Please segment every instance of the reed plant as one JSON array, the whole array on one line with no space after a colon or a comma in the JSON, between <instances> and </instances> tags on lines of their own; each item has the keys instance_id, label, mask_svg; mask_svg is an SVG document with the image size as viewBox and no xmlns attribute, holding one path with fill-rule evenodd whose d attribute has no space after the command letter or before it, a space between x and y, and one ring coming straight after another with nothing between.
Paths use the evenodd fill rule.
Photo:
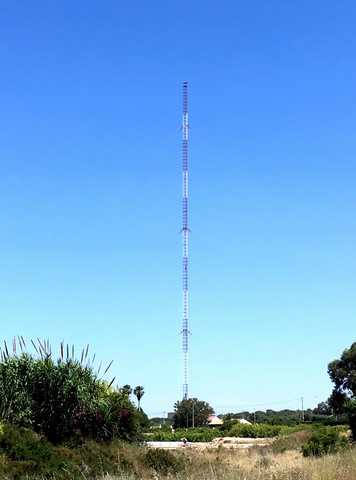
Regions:
<instances>
[{"instance_id":1,"label":"reed plant","mask_svg":"<svg viewBox=\"0 0 356 480\"><path fill-rule=\"evenodd\" d=\"M75 349L61 342L59 357L55 359L48 341L31 342L36 354L31 356L26 350L26 344L22 336L12 341L12 350L4 341L4 348L0 350L0 419L23 428L28 428L39 434L44 435L51 443L58 444L66 440L88 438L108 441L116 437L123 439L136 439L139 433L139 421L137 411L127 395L119 390L112 388L113 379L109 384L99 376L101 366L96 372L93 367L94 356L91 361L88 354L89 347L81 351L80 359L75 359ZM103 372L104 376L111 364Z\"/></svg>"}]
</instances>

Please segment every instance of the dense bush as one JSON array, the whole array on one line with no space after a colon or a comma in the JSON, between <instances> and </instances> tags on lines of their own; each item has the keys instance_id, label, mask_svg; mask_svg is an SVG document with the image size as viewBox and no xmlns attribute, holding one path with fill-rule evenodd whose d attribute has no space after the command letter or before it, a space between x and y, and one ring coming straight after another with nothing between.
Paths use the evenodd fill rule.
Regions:
<instances>
[{"instance_id":1,"label":"dense bush","mask_svg":"<svg viewBox=\"0 0 356 480\"><path fill-rule=\"evenodd\" d=\"M162 449L150 449L145 452L144 457L144 463L151 469L155 472L162 475L173 475L184 469L184 462L182 458L177 456L166 450Z\"/></svg>"},{"instance_id":2,"label":"dense bush","mask_svg":"<svg viewBox=\"0 0 356 480\"><path fill-rule=\"evenodd\" d=\"M341 434L342 428L338 427L333 427L327 426L318 428L317 431L312 434L306 444L302 446L302 452L304 457L313 456L319 457L326 454L335 453L349 446L349 441L346 436Z\"/></svg>"},{"instance_id":3,"label":"dense bush","mask_svg":"<svg viewBox=\"0 0 356 480\"><path fill-rule=\"evenodd\" d=\"M59 443L65 439L74 437L79 438L84 438L88 437L103 440L109 440L115 437L126 439L137 439L139 428L138 412L127 395L119 390L114 390L105 382L98 378L91 367L69 357L65 358L61 355L57 362L53 360L51 354L44 348L39 359L25 353L11 356L3 353L0 365L0 418L24 428L30 428L36 432L45 434L48 440L54 443Z\"/></svg>"},{"instance_id":4,"label":"dense bush","mask_svg":"<svg viewBox=\"0 0 356 480\"><path fill-rule=\"evenodd\" d=\"M296 451L300 452L302 447L311 436L311 431L307 429L303 430L295 431L292 428L289 433L284 433L279 436L272 442L262 446L257 445L252 447L251 451L257 451L266 455L276 455L281 454L287 451Z\"/></svg>"},{"instance_id":5,"label":"dense bush","mask_svg":"<svg viewBox=\"0 0 356 480\"><path fill-rule=\"evenodd\" d=\"M117 475L120 469L118 459L116 444L99 443L91 440L87 440L81 445L75 448L73 452L72 465L72 470L74 470L74 466L77 474L80 474L84 478L100 478L105 475Z\"/></svg>"},{"instance_id":6,"label":"dense bush","mask_svg":"<svg viewBox=\"0 0 356 480\"><path fill-rule=\"evenodd\" d=\"M92 479L101 478L106 475L118 475L122 470L122 464L119 460L118 450L122 447L116 441L103 443L90 440L83 441L81 444L66 442L66 445L54 446L43 436L36 434L31 430L9 424L5 424L0 435L0 479L28 480L29 478L42 479L70 480L88 478Z\"/></svg>"},{"instance_id":7,"label":"dense bush","mask_svg":"<svg viewBox=\"0 0 356 480\"><path fill-rule=\"evenodd\" d=\"M175 475L184 470L189 463L182 455L177 455L165 450L152 450L117 440L109 442L101 442L90 440L85 440L80 444L71 441L61 445L54 446L42 435L36 434L32 430L5 423L0 434L0 479L28 480L32 479L81 480L85 479L117 478L121 478L120 475L138 478L155 478Z\"/></svg>"},{"instance_id":8,"label":"dense bush","mask_svg":"<svg viewBox=\"0 0 356 480\"><path fill-rule=\"evenodd\" d=\"M5 424L0 435L0 450L3 456L7 458L11 467L12 471L17 472L16 475L19 479L23 475L34 475L36 474L44 476L50 475L61 472L66 467L64 459L59 456L52 445L45 437L38 436L31 430L14 426L10 424Z\"/></svg>"}]
</instances>

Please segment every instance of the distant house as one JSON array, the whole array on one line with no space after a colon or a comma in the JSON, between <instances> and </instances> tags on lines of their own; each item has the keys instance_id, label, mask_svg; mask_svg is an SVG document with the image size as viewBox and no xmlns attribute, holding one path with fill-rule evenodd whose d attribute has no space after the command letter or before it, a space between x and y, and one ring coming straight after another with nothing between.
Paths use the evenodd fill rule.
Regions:
<instances>
[{"instance_id":1,"label":"distant house","mask_svg":"<svg viewBox=\"0 0 356 480\"><path fill-rule=\"evenodd\" d=\"M215 415L210 415L207 420L206 425L210 427L215 427L223 425L224 421L222 419ZM251 422L250 422L243 418L237 418L233 419L234 422L247 425L251 425Z\"/></svg>"},{"instance_id":2,"label":"distant house","mask_svg":"<svg viewBox=\"0 0 356 480\"><path fill-rule=\"evenodd\" d=\"M244 424L251 425L251 422L247 421L247 420L243 418L241 419L236 419L239 423Z\"/></svg>"},{"instance_id":3,"label":"distant house","mask_svg":"<svg viewBox=\"0 0 356 480\"><path fill-rule=\"evenodd\" d=\"M220 426L224 423L222 419L215 415L212 415L207 418L206 426L213 427Z\"/></svg>"}]
</instances>

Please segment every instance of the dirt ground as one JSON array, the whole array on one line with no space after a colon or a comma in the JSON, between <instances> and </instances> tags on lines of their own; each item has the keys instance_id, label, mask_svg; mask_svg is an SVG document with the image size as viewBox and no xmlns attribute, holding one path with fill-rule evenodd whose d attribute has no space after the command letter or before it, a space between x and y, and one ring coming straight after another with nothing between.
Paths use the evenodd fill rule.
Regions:
<instances>
[{"instance_id":1,"label":"dirt ground","mask_svg":"<svg viewBox=\"0 0 356 480\"><path fill-rule=\"evenodd\" d=\"M150 441L146 442L147 447L151 448L170 449L181 449L185 448L196 449L217 448L219 447L236 448L240 449L249 448L256 445L261 446L268 445L272 443L274 439L266 438L249 438L227 437L220 437L222 438L217 438L210 442L196 442L178 441L174 442L154 441Z\"/></svg>"}]
</instances>

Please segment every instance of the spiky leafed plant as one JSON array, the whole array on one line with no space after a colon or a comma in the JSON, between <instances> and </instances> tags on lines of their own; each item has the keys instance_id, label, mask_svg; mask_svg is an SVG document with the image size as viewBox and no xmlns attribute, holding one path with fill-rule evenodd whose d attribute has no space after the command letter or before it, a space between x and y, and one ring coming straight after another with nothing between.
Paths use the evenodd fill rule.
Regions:
<instances>
[{"instance_id":1,"label":"spiky leafed plant","mask_svg":"<svg viewBox=\"0 0 356 480\"><path fill-rule=\"evenodd\" d=\"M64 439L78 435L105 438L109 438L118 434L128 437L130 433L121 428L124 424L129 428L135 428L135 422L128 423L120 419L121 413L127 411L131 414L135 410L127 396L110 388L112 383L108 383L98 378L88 358L88 349L82 352L81 361L74 360L74 350L61 344L60 355L57 361L53 360L49 343L39 341L37 345L32 342L39 358L35 358L24 351L18 356L14 345L12 356L5 342L5 349L0 352L0 414L3 419L45 434L50 441L58 443Z\"/></svg>"},{"instance_id":2,"label":"spiky leafed plant","mask_svg":"<svg viewBox=\"0 0 356 480\"><path fill-rule=\"evenodd\" d=\"M0 364L0 418L25 427L32 427L33 421L33 409L34 403L32 397L28 393L28 389L32 387L35 364L34 359L29 355L24 353L19 357L5 357Z\"/></svg>"}]
</instances>

